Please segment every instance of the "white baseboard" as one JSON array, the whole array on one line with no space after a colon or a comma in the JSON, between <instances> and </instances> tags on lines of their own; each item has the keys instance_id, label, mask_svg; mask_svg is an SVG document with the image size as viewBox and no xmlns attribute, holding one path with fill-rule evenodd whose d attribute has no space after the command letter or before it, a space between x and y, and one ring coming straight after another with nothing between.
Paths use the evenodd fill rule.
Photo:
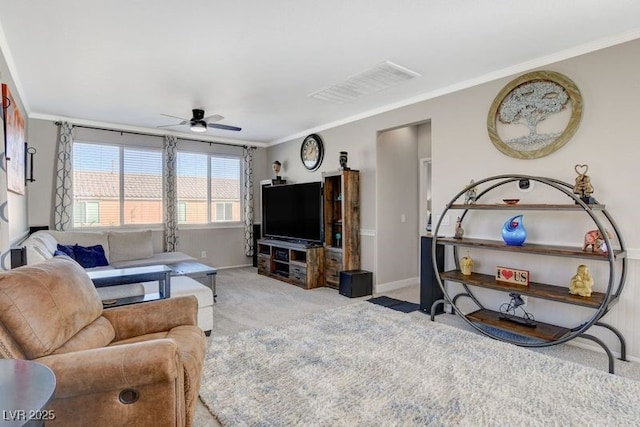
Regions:
<instances>
[{"instance_id":1,"label":"white baseboard","mask_svg":"<svg viewBox=\"0 0 640 427\"><path fill-rule=\"evenodd\" d=\"M417 285L419 283L419 279L417 276L415 277L401 280L382 284L376 284L375 287L374 292L377 293L389 292L406 287L411 286Z\"/></svg>"},{"instance_id":2,"label":"white baseboard","mask_svg":"<svg viewBox=\"0 0 640 427\"><path fill-rule=\"evenodd\" d=\"M627 258L630 259L636 260L640 260L640 249L636 248L628 248L627 251Z\"/></svg>"},{"instance_id":3,"label":"white baseboard","mask_svg":"<svg viewBox=\"0 0 640 427\"><path fill-rule=\"evenodd\" d=\"M217 269L215 270L220 270L236 268L248 267L252 267L252 264L244 264L242 265L229 266L217 267L213 267Z\"/></svg>"},{"instance_id":4,"label":"white baseboard","mask_svg":"<svg viewBox=\"0 0 640 427\"><path fill-rule=\"evenodd\" d=\"M374 229L361 229L360 232L361 236L375 237L376 235L376 230Z\"/></svg>"},{"instance_id":5,"label":"white baseboard","mask_svg":"<svg viewBox=\"0 0 640 427\"><path fill-rule=\"evenodd\" d=\"M577 338L567 342L566 344L574 346L580 348L601 353L605 353L604 349L599 345L591 341L585 339ZM640 362L640 358L627 354L626 357L628 361L636 362ZM620 352L612 351L612 353L616 359L620 359Z\"/></svg>"}]
</instances>

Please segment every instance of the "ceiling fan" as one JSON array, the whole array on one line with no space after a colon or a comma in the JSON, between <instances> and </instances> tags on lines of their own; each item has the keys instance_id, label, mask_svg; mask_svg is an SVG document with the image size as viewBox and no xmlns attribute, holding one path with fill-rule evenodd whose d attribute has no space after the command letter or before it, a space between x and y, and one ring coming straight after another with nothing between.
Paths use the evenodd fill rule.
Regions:
<instances>
[{"instance_id":1,"label":"ceiling fan","mask_svg":"<svg viewBox=\"0 0 640 427\"><path fill-rule=\"evenodd\" d=\"M159 127L167 127L189 125L191 131L201 133L206 132L208 128L213 128L234 131L240 131L242 128L233 126L215 123L216 122L221 120L225 117L217 114L205 117L204 116L205 113L203 109L192 109L192 118L188 119L166 114L161 114L161 115L181 120L180 123L158 126Z\"/></svg>"}]
</instances>

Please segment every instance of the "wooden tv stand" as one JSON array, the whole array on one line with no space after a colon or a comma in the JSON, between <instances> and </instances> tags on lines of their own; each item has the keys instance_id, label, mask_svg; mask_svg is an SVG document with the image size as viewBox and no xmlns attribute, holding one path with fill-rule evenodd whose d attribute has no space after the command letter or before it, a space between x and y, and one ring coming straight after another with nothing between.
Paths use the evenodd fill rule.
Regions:
<instances>
[{"instance_id":1,"label":"wooden tv stand","mask_svg":"<svg viewBox=\"0 0 640 427\"><path fill-rule=\"evenodd\" d=\"M267 276L307 289L324 286L323 265L323 247L319 245L310 245L271 239L262 239L257 241L258 274Z\"/></svg>"}]
</instances>

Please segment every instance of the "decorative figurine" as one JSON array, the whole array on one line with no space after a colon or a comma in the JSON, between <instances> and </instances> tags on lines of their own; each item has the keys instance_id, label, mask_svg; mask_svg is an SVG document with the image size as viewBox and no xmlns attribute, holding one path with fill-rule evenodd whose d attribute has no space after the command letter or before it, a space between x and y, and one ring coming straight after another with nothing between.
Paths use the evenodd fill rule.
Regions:
<instances>
[{"instance_id":1,"label":"decorative figurine","mask_svg":"<svg viewBox=\"0 0 640 427\"><path fill-rule=\"evenodd\" d=\"M597 230L591 230L586 233L584 237L584 241L583 245L582 250L586 252L599 252L605 254L608 252L604 237L601 232L602 231L595 229ZM612 237L611 232L606 231L607 235L611 240Z\"/></svg>"},{"instance_id":2,"label":"decorative figurine","mask_svg":"<svg viewBox=\"0 0 640 427\"><path fill-rule=\"evenodd\" d=\"M458 239L462 239L462 238L464 234L464 230L461 225L461 218L459 217L458 216L455 227L455 231L454 238Z\"/></svg>"},{"instance_id":3,"label":"decorative figurine","mask_svg":"<svg viewBox=\"0 0 640 427\"><path fill-rule=\"evenodd\" d=\"M528 327L535 328L537 324L533 315L524 309L525 302L519 293L508 293L512 300L509 303L505 303L500 306L499 310L501 314L499 317L500 320L507 320ZM516 310L522 313L522 315L517 315Z\"/></svg>"},{"instance_id":4,"label":"decorative figurine","mask_svg":"<svg viewBox=\"0 0 640 427\"><path fill-rule=\"evenodd\" d=\"M283 164L277 160L273 162L272 167L273 171L276 176L277 179L280 178L278 175L281 169L281 165Z\"/></svg>"},{"instance_id":5,"label":"decorative figurine","mask_svg":"<svg viewBox=\"0 0 640 427\"><path fill-rule=\"evenodd\" d=\"M281 176L279 176L282 164L277 160L273 162L272 167L273 171L275 175L275 179L272 179L272 185L286 184L286 180L283 180Z\"/></svg>"},{"instance_id":6,"label":"decorative figurine","mask_svg":"<svg viewBox=\"0 0 640 427\"><path fill-rule=\"evenodd\" d=\"M608 255L608 249L604 239L597 239L596 242L596 247L599 248L600 252L606 255L607 253Z\"/></svg>"},{"instance_id":7,"label":"decorative figurine","mask_svg":"<svg viewBox=\"0 0 640 427\"><path fill-rule=\"evenodd\" d=\"M586 265L579 265L577 269L577 273L572 277L570 286L569 291L570 294L577 295L585 297L590 297L592 293L592 288L594 283L588 268Z\"/></svg>"},{"instance_id":8,"label":"decorative figurine","mask_svg":"<svg viewBox=\"0 0 640 427\"><path fill-rule=\"evenodd\" d=\"M523 217L522 213L507 220L504 224L502 231L502 235L503 239L507 245L514 246L521 246L525 241L527 237L527 232L522 221Z\"/></svg>"},{"instance_id":9,"label":"decorative figurine","mask_svg":"<svg viewBox=\"0 0 640 427\"><path fill-rule=\"evenodd\" d=\"M471 275L471 271L473 266L473 261L467 253L467 256L461 258L460 263L461 271L463 275Z\"/></svg>"},{"instance_id":10,"label":"decorative figurine","mask_svg":"<svg viewBox=\"0 0 640 427\"><path fill-rule=\"evenodd\" d=\"M478 188L477 186L474 186L474 182L473 178L470 182L470 184L471 188L468 189L465 194L465 204L475 204L477 196Z\"/></svg>"},{"instance_id":11,"label":"decorative figurine","mask_svg":"<svg viewBox=\"0 0 640 427\"><path fill-rule=\"evenodd\" d=\"M582 201L586 204L595 204L596 202L594 198L590 195L595 191L591 183L590 177L585 174L588 170L588 165L582 165L576 164L574 169L578 175L575 180L575 184L574 186L573 193L578 195Z\"/></svg>"},{"instance_id":12,"label":"decorative figurine","mask_svg":"<svg viewBox=\"0 0 640 427\"><path fill-rule=\"evenodd\" d=\"M340 169L343 170L349 170L348 166L347 168L348 152L344 151L340 151L339 155L339 159Z\"/></svg>"}]
</instances>

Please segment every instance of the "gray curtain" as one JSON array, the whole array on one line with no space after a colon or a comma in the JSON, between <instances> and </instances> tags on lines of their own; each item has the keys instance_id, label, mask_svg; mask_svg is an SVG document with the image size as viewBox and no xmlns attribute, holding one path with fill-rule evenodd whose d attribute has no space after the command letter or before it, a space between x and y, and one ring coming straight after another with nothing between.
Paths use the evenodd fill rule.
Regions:
<instances>
[{"instance_id":1,"label":"gray curtain","mask_svg":"<svg viewBox=\"0 0 640 427\"><path fill-rule=\"evenodd\" d=\"M163 176L164 180L165 208L164 217L165 215L164 226L164 251L176 251L178 246L177 227L177 138L174 136L165 135L164 156L164 171Z\"/></svg>"},{"instance_id":2,"label":"gray curtain","mask_svg":"<svg viewBox=\"0 0 640 427\"><path fill-rule=\"evenodd\" d=\"M54 229L62 231L67 230L71 222L72 214L72 162L73 126L67 122L63 122L59 127L59 133L56 174L56 186L54 204Z\"/></svg>"},{"instance_id":3,"label":"gray curtain","mask_svg":"<svg viewBox=\"0 0 640 427\"><path fill-rule=\"evenodd\" d=\"M245 242L245 256L253 256L254 251L253 238L254 206L253 208L253 155L252 148L245 146L243 149L244 171L244 212Z\"/></svg>"}]
</instances>

